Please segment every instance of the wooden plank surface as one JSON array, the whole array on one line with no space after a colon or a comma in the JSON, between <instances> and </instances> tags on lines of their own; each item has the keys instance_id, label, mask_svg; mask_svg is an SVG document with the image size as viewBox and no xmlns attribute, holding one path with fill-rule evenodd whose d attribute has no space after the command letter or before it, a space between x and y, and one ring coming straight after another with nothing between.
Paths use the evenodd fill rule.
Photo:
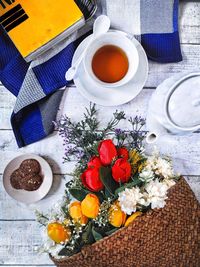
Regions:
<instances>
[{"instance_id":1,"label":"wooden plank surface","mask_svg":"<svg viewBox=\"0 0 200 267\"><path fill-rule=\"evenodd\" d=\"M37 209L44 211L63 195L65 183L70 177L64 174L73 168L74 162L67 164L62 164L62 157L64 152L61 140L58 142L58 132L40 142L18 150L11 128L10 121L10 117L15 101L15 97L1 86L0 87L0 186L0 266L53 266L47 255L37 255L35 249L41 244L40 227L34 220L33 210ZM124 110L128 116L141 115L146 117L148 102L156 86L165 79L178 72L199 70L200 62L200 1L180 1L179 23L181 46L183 54L183 61L179 63L169 64L160 64L149 62L149 76L144 89L138 97L129 103L117 108L119 110ZM25 206L14 201L5 193L2 182L2 173L7 163L16 156L29 152L36 153L44 157L51 164L54 174L54 181L53 186L47 197L41 201L33 205ZM195 133L189 136L177 137L169 140L164 139L159 141L158 146L162 153L172 155L176 171L181 173L187 175L187 180L200 201L200 133ZM70 87L67 91L61 105L61 109L59 115L64 113L76 120L78 120L83 116L84 108L89 102L80 95L74 87ZM116 108L105 107L98 106L101 125L105 125L109 118ZM124 6L123 13L118 9L120 13L115 15L118 21L121 15L127 17L127 22L131 12L132 0L121 0L121 4ZM98 3L101 2L105 11L105 4L112 8L119 1L111 0L98 0ZM152 146L146 146L147 152L152 151ZM127 30L127 25L123 24L120 29ZM120 127L129 127L126 123L122 123Z\"/></svg>"},{"instance_id":2,"label":"wooden plank surface","mask_svg":"<svg viewBox=\"0 0 200 267\"><path fill-rule=\"evenodd\" d=\"M34 214L35 210L39 210L45 212L51 207L58 201L61 200L65 190L65 184L68 180L69 182L70 177L65 176L61 175L54 175L54 179L52 187L50 191L46 197L40 201L36 203L28 205L18 202L12 199L5 191L3 187L2 176L1 174L0 177L0 221L7 220L32 220L36 219Z\"/></svg>"},{"instance_id":3,"label":"wooden plank surface","mask_svg":"<svg viewBox=\"0 0 200 267\"><path fill-rule=\"evenodd\" d=\"M181 43L194 44L199 44L200 42L199 26L200 24L200 1L196 0L197 1L193 1L183 0L185 1L180 1L179 10L179 23L180 37Z\"/></svg>"},{"instance_id":4,"label":"wooden plank surface","mask_svg":"<svg viewBox=\"0 0 200 267\"><path fill-rule=\"evenodd\" d=\"M52 264L52 263L46 254L42 254L38 256L37 251L36 251L38 247L41 243L41 229L37 222L33 221L14 221L16 222L10 221L0 221L0 234L1 238L0 247L0 265L7 264L12 266L17 263L21 265L25 264L26 265L32 264L36 265L47 264Z\"/></svg>"}]
</instances>

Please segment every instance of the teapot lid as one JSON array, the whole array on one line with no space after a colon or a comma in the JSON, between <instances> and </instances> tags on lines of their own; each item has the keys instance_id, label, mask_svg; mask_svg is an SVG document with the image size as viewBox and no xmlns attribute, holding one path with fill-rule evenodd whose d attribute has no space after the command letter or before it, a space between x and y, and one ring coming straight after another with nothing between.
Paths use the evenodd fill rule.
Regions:
<instances>
[{"instance_id":1,"label":"teapot lid","mask_svg":"<svg viewBox=\"0 0 200 267\"><path fill-rule=\"evenodd\" d=\"M200 126L200 73L194 73L186 76L180 80L172 87L168 96L167 97L167 115L170 120L174 124L179 127L186 128L190 128Z\"/></svg>"}]
</instances>

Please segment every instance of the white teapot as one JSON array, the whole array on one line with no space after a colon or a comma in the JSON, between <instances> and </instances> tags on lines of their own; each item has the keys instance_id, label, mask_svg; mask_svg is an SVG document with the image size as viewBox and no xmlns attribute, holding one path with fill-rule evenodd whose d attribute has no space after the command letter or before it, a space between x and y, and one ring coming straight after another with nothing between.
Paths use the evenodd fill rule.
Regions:
<instances>
[{"instance_id":1,"label":"white teapot","mask_svg":"<svg viewBox=\"0 0 200 267\"><path fill-rule=\"evenodd\" d=\"M182 135L190 133L200 129L200 72L194 72L196 73L183 74L179 74L172 77L166 80L161 84L157 88L153 94L149 103L147 118L147 129L149 132L146 139L147 143L153 143L157 141L159 137L175 134L178 135Z\"/></svg>"}]
</instances>

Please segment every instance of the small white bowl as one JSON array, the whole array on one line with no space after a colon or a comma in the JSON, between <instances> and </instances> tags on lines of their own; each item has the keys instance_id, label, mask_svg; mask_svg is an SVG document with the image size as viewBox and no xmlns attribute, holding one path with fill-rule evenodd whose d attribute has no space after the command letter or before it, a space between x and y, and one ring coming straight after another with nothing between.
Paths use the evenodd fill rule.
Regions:
<instances>
[{"instance_id":1,"label":"small white bowl","mask_svg":"<svg viewBox=\"0 0 200 267\"><path fill-rule=\"evenodd\" d=\"M53 176L51 168L47 162L41 157L37 155L33 154L25 154L20 156L19 156L10 161L6 167L3 174L3 184L6 191L12 198L18 201L23 203L28 204L34 203L40 200L46 196L50 189L52 185L53 180ZM16 190L18 189L13 188L10 182L10 177L14 170L18 169L22 161L26 160L27 159L33 159L37 160L40 164L41 168L41 174L43 178L43 181L41 185L37 190L33 191L26 191L22 189Z\"/></svg>"}]
</instances>

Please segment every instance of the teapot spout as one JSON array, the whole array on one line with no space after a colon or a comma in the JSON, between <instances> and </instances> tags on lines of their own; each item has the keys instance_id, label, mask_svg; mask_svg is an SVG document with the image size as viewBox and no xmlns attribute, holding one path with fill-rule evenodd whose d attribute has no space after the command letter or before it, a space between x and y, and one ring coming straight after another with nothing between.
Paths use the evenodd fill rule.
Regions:
<instances>
[{"instance_id":1,"label":"teapot spout","mask_svg":"<svg viewBox=\"0 0 200 267\"><path fill-rule=\"evenodd\" d=\"M149 132L146 137L146 141L148 144L152 144L156 142L158 138L158 134L154 132Z\"/></svg>"},{"instance_id":2,"label":"teapot spout","mask_svg":"<svg viewBox=\"0 0 200 267\"><path fill-rule=\"evenodd\" d=\"M153 122L152 122L150 131L149 132L146 137L146 141L148 144L152 144L157 142L162 136L162 138L167 135L168 135L167 129L166 129L160 124L156 121L155 121Z\"/></svg>"}]
</instances>

